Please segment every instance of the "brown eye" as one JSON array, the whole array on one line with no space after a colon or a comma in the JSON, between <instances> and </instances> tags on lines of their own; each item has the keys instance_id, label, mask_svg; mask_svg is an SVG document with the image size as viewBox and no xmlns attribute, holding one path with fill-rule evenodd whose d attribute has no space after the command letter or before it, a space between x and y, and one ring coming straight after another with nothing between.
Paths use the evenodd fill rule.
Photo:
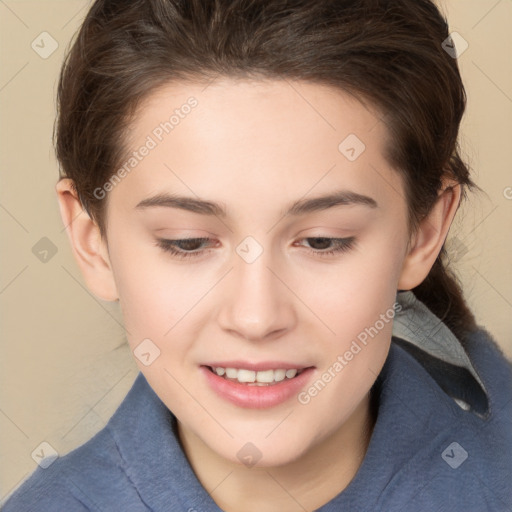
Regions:
<instances>
[{"instance_id":1,"label":"brown eye","mask_svg":"<svg viewBox=\"0 0 512 512\"><path fill-rule=\"evenodd\" d=\"M199 250L205 243L212 240L208 238L186 238L184 239L158 239L157 244L160 248L178 258L197 257L202 255L206 252L203 250Z\"/></svg>"},{"instance_id":2,"label":"brown eye","mask_svg":"<svg viewBox=\"0 0 512 512\"><path fill-rule=\"evenodd\" d=\"M346 252L353 248L355 244L355 237L341 238L317 237L308 237L301 240L309 241L308 242L309 247L305 247L311 253L322 256L331 256L345 252Z\"/></svg>"}]
</instances>

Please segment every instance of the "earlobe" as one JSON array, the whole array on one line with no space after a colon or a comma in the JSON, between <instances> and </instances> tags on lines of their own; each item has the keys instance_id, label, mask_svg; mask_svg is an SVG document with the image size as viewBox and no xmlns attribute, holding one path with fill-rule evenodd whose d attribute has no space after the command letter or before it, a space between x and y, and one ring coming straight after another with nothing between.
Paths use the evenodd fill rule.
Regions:
<instances>
[{"instance_id":1,"label":"earlobe","mask_svg":"<svg viewBox=\"0 0 512 512\"><path fill-rule=\"evenodd\" d=\"M412 240L408 253L405 258L397 288L401 290L410 290L422 283L427 276L441 250L458 207L461 196L461 185L452 181L445 181L436 203L428 214L421 222Z\"/></svg>"},{"instance_id":2,"label":"earlobe","mask_svg":"<svg viewBox=\"0 0 512 512\"><path fill-rule=\"evenodd\" d=\"M56 188L61 216L69 238L74 256L79 266L88 288L97 297L105 301L117 301L118 295L106 245L106 241L102 239L99 228L84 209L77 194L73 181L67 177L57 183Z\"/></svg>"}]
</instances>

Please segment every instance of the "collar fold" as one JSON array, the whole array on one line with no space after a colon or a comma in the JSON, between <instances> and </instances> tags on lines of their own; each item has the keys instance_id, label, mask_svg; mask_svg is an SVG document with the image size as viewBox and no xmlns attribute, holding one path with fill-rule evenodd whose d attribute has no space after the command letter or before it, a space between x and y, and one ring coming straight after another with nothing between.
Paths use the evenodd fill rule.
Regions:
<instances>
[{"instance_id":1,"label":"collar fold","mask_svg":"<svg viewBox=\"0 0 512 512\"><path fill-rule=\"evenodd\" d=\"M402 291L397 293L397 302L401 307L397 309L393 324L393 341L410 353L425 369L445 392L463 409L474 413L481 417L487 415L489 410L488 393L479 375L465 350L460 342L452 332L424 303L417 299L412 291Z\"/></svg>"}]
</instances>

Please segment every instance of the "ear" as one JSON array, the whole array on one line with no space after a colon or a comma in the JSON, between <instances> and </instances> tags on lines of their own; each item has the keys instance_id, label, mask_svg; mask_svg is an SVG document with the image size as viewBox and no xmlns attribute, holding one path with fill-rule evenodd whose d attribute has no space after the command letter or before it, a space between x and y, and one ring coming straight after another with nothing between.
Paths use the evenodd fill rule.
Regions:
<instances>
[{"instance_id":1,"label":"ear","mask_svg":"<svg viewBox=\"0 0 512 512\"><path fill-rule=\"evenodd\" d=\"M435 204L429 213L421 222L411 241L409 251L405 258L398 284L398 290L410 290L422 283L427 276L441 250L458 207L461 196L461 186L457 182L445 180L441 191Z\"/></svg>"},{"instance_id":2,"label":"ear","mask_svg":"<svg viewBox=\"0 0 512 512\"><path fill-rule=\"evenodd\" d=\"M99 228L83 208L72 179L64 178L57 183L56 188L61 216L69 238L74 256L79 266L88 288L95 296L105 301L117 301L118 295L108 254L107 241L102 239Z\"/></svg>"}]
</instances>

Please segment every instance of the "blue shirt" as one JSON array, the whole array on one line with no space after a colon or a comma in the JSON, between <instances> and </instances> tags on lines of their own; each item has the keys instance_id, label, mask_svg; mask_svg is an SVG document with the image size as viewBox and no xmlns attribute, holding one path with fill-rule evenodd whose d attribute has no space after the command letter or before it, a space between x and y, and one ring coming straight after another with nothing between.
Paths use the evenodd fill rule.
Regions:
<instances>
[{"instance_id":1,"label":"blue shirt","mask_svg":"<svg viewBox=\"0 0 512 512\"><path fill-rule=\"evenodd\" d=\"M424 512L503 512L512 511L512 367L488 333L482 329L470 334L464 349L441 322L409 293L401 300L407 307L402 317L397 317L389 355L373 387L378 405L377 419L364 460L350 484L332 500L317 510L321 512L347 511ZM106 426L85 444L55 461L46 469L38 468L9 498L2 510L6 512L77 512L81 511L160 512L217 512L221 511L197 479L179 443L175 418L139 373L130 391ZM412 329L414 322L422 329Z\"/></svg>"}]
</instances>

